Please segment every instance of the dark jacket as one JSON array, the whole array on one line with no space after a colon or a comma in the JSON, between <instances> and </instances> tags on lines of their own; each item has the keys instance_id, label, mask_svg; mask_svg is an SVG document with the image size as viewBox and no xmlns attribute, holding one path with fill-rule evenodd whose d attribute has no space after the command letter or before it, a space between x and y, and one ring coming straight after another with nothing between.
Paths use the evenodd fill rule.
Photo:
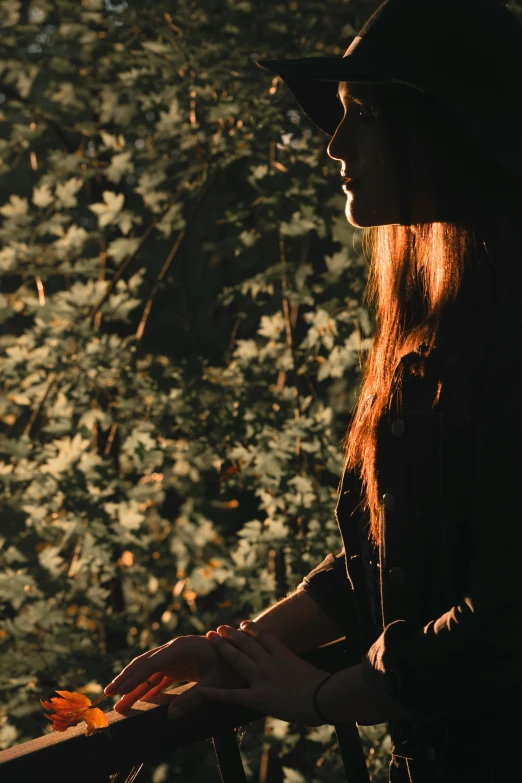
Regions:
<instances>
[{"instance_id":1,"label":"dark jacket","mask_svg":"<svg viewBox=\"0 0 522 783\"><path fill-rule=\"evenodd\" d=\"M402 411L395 401L391 412L382 418L378 438L377 469L382 506L381 527L384 542L378 553L380 582L377 598L381 622L376 626L372 620L356 521L360 492L359 480L351 472L343 475L336 513L344 547L337 557L331 554L301 583L343 627L352 646L351 661L364 660L366 675L415 712L417 720L389 723L393 754L408 758L412 783L505 783L522 775L513 745L517 741L522 690L522 419L522 315L519 308L508 305L492 313L472 348L461 355L435 354L427 359L425 378L411 375L404 383ZM408 372L420 357L414 353L402 358ZM439 402L431 407L439 378L444 378Z\"/></svg>"}]
</instances>

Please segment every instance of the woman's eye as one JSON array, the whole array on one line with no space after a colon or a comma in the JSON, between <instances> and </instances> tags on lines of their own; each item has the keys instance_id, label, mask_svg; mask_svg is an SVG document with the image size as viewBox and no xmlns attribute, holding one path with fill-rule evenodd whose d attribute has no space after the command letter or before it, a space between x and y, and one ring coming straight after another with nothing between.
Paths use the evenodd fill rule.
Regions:
<instances>
[{"instance_id":1,"label":"woman's eye","mask_svg":"<svg viewBox=\"0 0 522 783\"><path fill-rule=\"evenodd\" d=\"M348 110L349 111L357 112L357 115L365 122L375 119L375 114L372 108L368 107L357 101L351 101L347 104L343 104L343 100L339 100L344 110L345 116Z\"/></svg>"},{"instance_id":2,"label":"woman's eye","mask_svg":"<svg viewBox=\"0 0 522 783\"><path fill-rule=\"evenodd\" d=\"M364 106L360 105L358 107L358 113L360 117L363 121L369 121L373 119L374 117L373 112L368 108Z\"/></svg>"}]
</instances>

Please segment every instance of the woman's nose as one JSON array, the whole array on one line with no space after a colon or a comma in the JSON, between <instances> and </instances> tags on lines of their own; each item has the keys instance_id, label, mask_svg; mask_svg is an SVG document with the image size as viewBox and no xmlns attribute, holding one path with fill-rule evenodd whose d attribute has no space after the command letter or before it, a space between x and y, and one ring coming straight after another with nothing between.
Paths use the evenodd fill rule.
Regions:
<instances>
[{"instance_id":1,"label":"woman's nose","mask_svg":"<svg viewBox=\"0 0 522 783\"><path fill-rule=\"evenodd\" d=\"M343 123L341 123L337 128L332 138L327 147L327 154L334 160L345 161L349 160L353 164L357 156L357 152L355 140L345 126L340 133Z\"/></svg>"},{"instance_id":2,"label":"woman's nose","mask_svg":"<svg viewBox=\"0 0 522 783\"><path fill-rule=\"evenodd\" d=\"M328 145L327 149L327 153L330 158L334 160L339 160L341 159L337 156L339 155L334 154L333 147L333 138Z\"/></svg>"}]
</instances>

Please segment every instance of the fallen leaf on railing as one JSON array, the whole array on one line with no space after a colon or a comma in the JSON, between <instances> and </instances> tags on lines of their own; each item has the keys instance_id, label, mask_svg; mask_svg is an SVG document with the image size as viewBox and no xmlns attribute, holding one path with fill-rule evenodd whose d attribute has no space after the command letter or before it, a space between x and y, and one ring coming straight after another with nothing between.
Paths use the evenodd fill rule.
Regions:
<instances>
[{"instance_id":1,"label":"fallen leaf on railing","mask_svg":"<svg viewBox=\"0 0 522 783\"><path fill-rule=\"evenodd\" d=\"M94 734L95 729L107 727L108 721L105 713L95 706L105 695L104 693L93 705L88 697L80 693L57 690L56 693L63 698L54 697L49 701L40 701L45 710L54 710L53 714L44 716L52 721L52 729L56 731L65 731L70 727L84 721L87 725L86 735Z\"/></svg>"}]
</instances>

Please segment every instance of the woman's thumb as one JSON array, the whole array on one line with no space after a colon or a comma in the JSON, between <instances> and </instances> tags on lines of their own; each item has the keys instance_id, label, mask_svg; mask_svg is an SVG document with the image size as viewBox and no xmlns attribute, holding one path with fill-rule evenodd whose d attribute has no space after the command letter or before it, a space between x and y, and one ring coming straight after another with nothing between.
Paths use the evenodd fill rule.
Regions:
<instances>
[{"instance_id":1,"label":"woman's thumb","mask_svg":"<svg viewBox=\"0 0 522 783\"><path fill-rule=\"evenodd\" d=\"M203 698L199 693L199 682L192 686L193 687L188 688L181 694L172 699L168 709L168 718L177 718L184 714L193 710L202 704Z\"/></svg>"}]
</instances>

